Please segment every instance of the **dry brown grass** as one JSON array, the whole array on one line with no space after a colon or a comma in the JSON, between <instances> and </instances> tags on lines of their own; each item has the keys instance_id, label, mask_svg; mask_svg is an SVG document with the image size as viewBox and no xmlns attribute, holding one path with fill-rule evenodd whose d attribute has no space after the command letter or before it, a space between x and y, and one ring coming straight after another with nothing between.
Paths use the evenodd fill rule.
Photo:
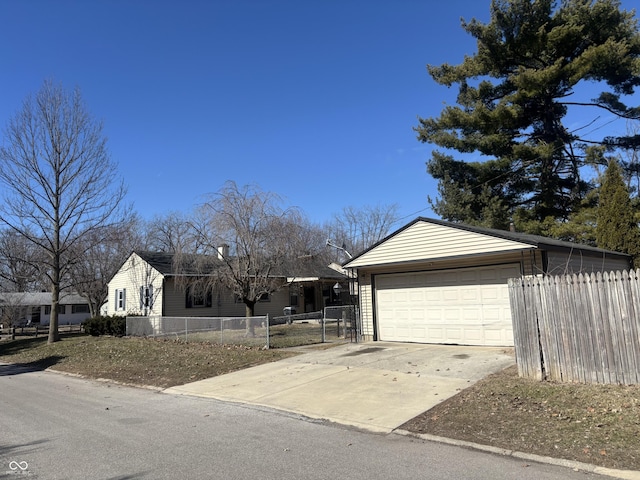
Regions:
<instances>
[{"instance_id":1,"label":"dry brown grass","mask_svg":"<svg viewBox=\"0 0 640 480\"><path fill-rule=\"evenodd\" d=\"M565 384L518 378L516 367L512 367L488 377L405 424L401 428L417 433L425 433L468 441L518 451L578 461L618 469L640 470L640 386Z\"/></svg>"},{"instance_id":2,"label":"dry brown grass","mask_svg":"<svg viewBox=\"0 0 640 480\"><path fill-rule=\"evenodd\" d=\"M29 338L12 341L4 339L0 344L0 362L26 364L35 367L41 365L59 371L76 374L92 378L102 378L129 384L144 385L164 388L219 375L292 356L294 352L279 350L264 350L260 348L235 345L218 345L206 343L185 343L181 341L137 338L94 337L84 335L64 336L60 342L47 344L47 337Z\"/></svg>"}]
</instances>

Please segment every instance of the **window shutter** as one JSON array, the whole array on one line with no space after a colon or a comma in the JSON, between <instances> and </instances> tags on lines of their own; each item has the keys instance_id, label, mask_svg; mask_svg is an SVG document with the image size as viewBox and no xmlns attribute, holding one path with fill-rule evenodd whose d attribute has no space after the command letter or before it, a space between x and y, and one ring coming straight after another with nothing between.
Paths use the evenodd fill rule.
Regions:
<instances>
[{"instance_id":1,"label":"window shutter","mask_svg":"<svg viewBox=\"0 0 640 480\"><path fill-rule=\"evenodd\" d=\"M142 286L140 288L140 308L141 310L144 308L145 304L145 288L146 287Z\"/></svg>"},{"instance_id":2,"label":"window shutter","mask_svg":"<svg viewBox=\"0 0 640 480\"><path fill-rule=\"evenodd\" d=\"M115 289L115 298L114 307L114 311L117 311L119 308L119 290L117 289Z\"/></svg>"},{"instance_id":3,"label":"window shutter","mask_svg":"<svg viewBox=\"0 0 640 480\"><path fill-rule=\"evenodd\" d=\"M126 288L124 289L122 289L122 299L123 297L122 305L122 309L125 310L126 310Z\"/></svg>"},{"instance_id":4,"label":"window shutter","mask_svg":"<svg viewBox=\"0 0 640 480\"><path fill-rule=\"evenodd\" d=\"M149 285L148 287L147 294L147 306L151 308L153 307L153 285Z\"/></svg>"}]
</instances>

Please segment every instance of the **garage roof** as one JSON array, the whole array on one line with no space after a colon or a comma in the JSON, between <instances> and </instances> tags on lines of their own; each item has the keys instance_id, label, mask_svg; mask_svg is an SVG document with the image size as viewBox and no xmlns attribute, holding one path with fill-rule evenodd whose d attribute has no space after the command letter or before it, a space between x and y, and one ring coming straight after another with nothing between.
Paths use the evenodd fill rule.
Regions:
<instances>
[{"instance_id":1,"label":"garage roof","mask_svg":"<svg viewBox=\"0 0 640 480\"><path fill-rule=\"evenodd\" d=\"M400 263L423 260L429 260L522 250L541 249L563 251L570 250L605 254L610 257L630 258L625 254L608 251L591 246L558 240L540 236L473 226L422 217L419 217L359 254L344 264L344 268L356 268L366 266Z\"/></svg>"}]
</instances>

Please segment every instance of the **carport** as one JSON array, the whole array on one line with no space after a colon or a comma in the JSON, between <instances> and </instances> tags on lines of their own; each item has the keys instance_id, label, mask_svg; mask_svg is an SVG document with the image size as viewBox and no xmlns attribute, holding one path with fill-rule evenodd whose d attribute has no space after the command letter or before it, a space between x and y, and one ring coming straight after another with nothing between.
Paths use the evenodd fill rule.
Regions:
<instances>
[{"instance_id":1,"label":"carport","mask_svg":"<svg viewBox=\"0 0 640 480\"><path fill-rule=\"evenodd\" d=\"M513 346L513 337L507 280L521 275L556 274L630 269L630 256L589 246L537 236L452 223L420 217L347 262L343 267L355 270L357 274L363 338L369 340L486 346Z\"/></svg>"}]
</instances>

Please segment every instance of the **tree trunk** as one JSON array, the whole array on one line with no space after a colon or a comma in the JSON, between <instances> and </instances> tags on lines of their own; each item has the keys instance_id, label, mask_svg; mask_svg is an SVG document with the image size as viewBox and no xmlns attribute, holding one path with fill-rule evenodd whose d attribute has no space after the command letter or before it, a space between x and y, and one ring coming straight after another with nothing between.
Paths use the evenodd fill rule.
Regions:
<instances>
[{"instance_id":1,"label":"tree trunk","mask_svg":"<svg viewBox=\"0 0 640 480\"><path fill-rule=\"evenodd\" d=\"M91 318L96 317L99 311L99 307L97 304L97 302L93 303L95 302L89 300L88 302L89 304L89 308L90 312L89 313Z\"/></svg>"},{"instance_id":2,"label":"tree trunk","mask_svg":"<svg viewBox=\"0 0 640 480\"><path fill-rule=\"evenodd\" d=\"M54 281L52 287L52 297L49 328L48 343L53 343L59 341L59 336L58 327L59 321L58 317L59 297L59 282Z\"/></svg>"},{"instance_id":3,"label":"tree trunk","mask_svg":"<svg viewBox=\"0 0 640 480\"><path fill-rule=\"evenodd\" d=\"M255 326L253 320L255 306L255 302L250 302L252 301L245 300L245 316L246 330L245 337L255 337Z\"/></svg>"},{"instance_id":4,"label":"tree trunk","mask_svg":"<svg viewBox=\"0 0 640 480\"><path fill-rule=\"evenodd\" d=\"M54 241L51 283L52 283L52 299L49 330L48 341L49 344L59 341L58 322L58 310L60 295L61 262L60 247L60 231L59 208L59 200L55 205Z\"/></svg>"}]
</instances>

